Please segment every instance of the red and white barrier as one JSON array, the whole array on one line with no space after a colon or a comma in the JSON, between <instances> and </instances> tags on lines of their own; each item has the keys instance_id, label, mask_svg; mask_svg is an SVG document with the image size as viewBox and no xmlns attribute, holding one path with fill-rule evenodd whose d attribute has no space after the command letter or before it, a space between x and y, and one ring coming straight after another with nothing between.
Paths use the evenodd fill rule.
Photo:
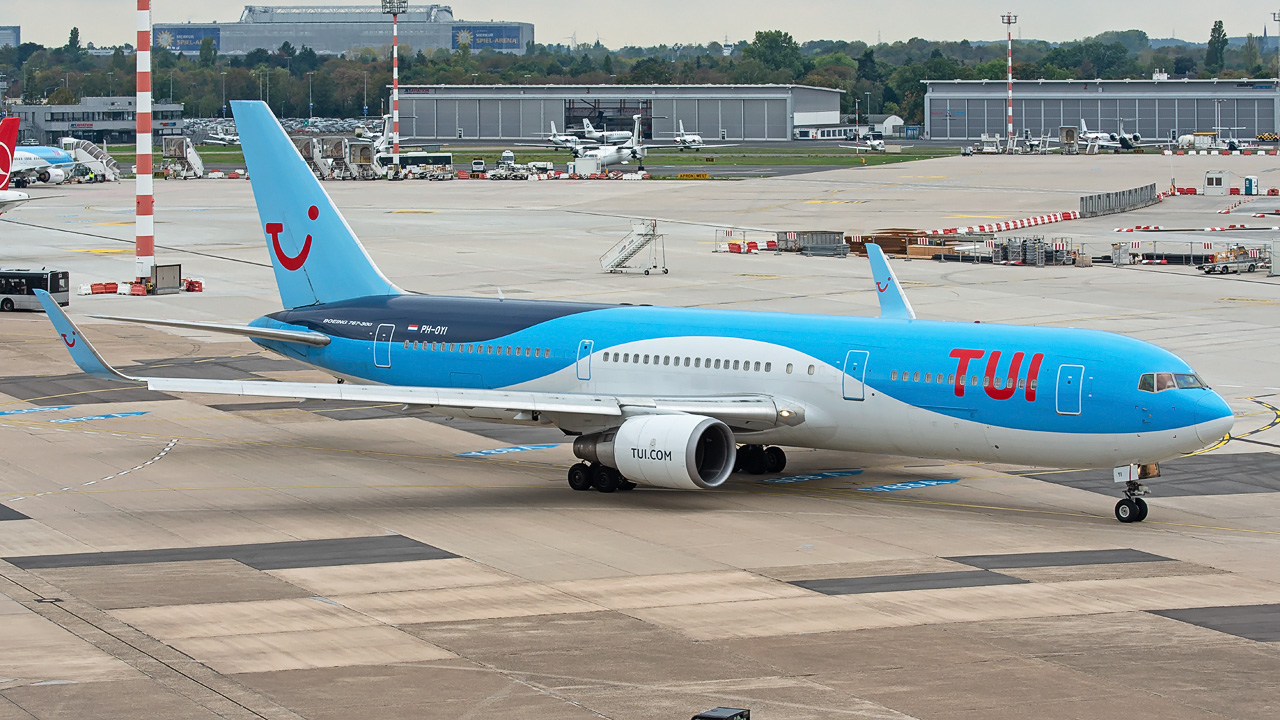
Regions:
<instances>
[{"instance_id":1,"label":"red and white barrier","mask_svg":"<svg viewBox=\"0 0 1280 720\"><path fill-rule=\"evenodd\" d=\"M949 228L925 231L926 235L946 235L979 232L996 232L1027 228L1070 220L1079 219L1080 215L1078 211L1067 211L1060 213L1056 213L1017 220L974 226Z\"/></svg>"}]
</instances>

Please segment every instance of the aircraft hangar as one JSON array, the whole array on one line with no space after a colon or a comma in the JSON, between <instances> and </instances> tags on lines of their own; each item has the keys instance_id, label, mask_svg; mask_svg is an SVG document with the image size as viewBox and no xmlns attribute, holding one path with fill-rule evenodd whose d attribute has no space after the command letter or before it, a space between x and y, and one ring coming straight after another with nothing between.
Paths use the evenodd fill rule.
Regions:
<instances>
[{"instance_id":1,"label":"aircraft hangar","mask_svg":"<svg viewBox=\"0 0 1280 720\"><path fill-rule=\"evenodd\" d=\"M1280 94L1275 80L1228 79L1191 80L1015 80L1013 90L1014 130L1019 133L1029 129L1033 136L1057 136L1060 126L1079 127L1082 118L1090 130L1116 132L1122 123L1126 132L1135 132L1145 138L1161 138L1221 128L1225 137L1253 138L1260 133L1275 132L1280 114ZM1007 85L1005 80L951 80L943 81L924 81L927 87L924 112L926 137L936 140L978 139L983 133L1002 135L1006 134Z\"/></svg>"},{"instance_id":2,"label":"aircraft hangar","mask_svg":"<svg viewBox=\"0 0 1280 720\"><path fill-rule=\"evenodd\" d=\"M636 85L492 86L401 86L401 131L406 137L418 139L535 139L548 133L552 122L562 132L567 125L581 128L584 119L607 129L631 129L634 115L641 114L644 138L664 137L676 131L681 120L686 131L699 134L708 140L782 141L791 139L795 126L839 124L841 90L795 85Z\"/></svg>"}]
</instances>

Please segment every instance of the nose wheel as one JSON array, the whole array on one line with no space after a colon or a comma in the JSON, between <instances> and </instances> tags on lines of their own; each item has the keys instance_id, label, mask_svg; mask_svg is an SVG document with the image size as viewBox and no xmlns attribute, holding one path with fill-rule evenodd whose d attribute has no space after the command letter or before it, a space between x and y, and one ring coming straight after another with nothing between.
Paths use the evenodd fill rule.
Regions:
<instances>
[{"instance_id":1,"label":"nose wheel","mask_svg":"<svg viewBox=\"0 0 1280 720\"><path fill-rule=\"evenodd\" d=\"M1115 517L1122 523L1132 523L1144 521L1148 514L1148 504L1140 497L1149 493L1148 487L1131 480L1126 483L1125 497L1118 502L1115 507Z\"/></svg>"}]
</instances>

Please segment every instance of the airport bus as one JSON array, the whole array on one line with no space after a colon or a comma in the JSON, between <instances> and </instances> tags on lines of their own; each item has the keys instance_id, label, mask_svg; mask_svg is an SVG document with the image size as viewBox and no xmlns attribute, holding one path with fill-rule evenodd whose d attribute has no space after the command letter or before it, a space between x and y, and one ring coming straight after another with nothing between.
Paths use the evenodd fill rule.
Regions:
<instances>
[{"instance_id":1,"label":"airport bus","mask_svg":"<svg viewBox=\"0 0 1280 720\"><path fill-rule=\"evenodd\" d=\"M41 306L35 294L35 289L45 290L62 306L69 306L69 272L60 270L13 268L0 268L0 311L29 310L42 310Z\"/></svg>"}]
</instances>

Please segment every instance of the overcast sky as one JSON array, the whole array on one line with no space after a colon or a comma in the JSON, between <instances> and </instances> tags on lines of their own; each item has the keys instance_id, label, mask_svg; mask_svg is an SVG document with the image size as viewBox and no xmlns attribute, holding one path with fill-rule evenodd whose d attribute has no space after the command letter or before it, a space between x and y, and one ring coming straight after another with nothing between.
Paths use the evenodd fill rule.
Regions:
<instances>
[{"instance_id":1,"label":"overcast sky","mask_svg":"<svg viewBox=\"0 0 1280 720\"><path fill-rule=\"evenodd\" d=\"M1000 16L1010 10L1020 15L1014 35L1054 41L1072 40L1110 30L1143 29L1152 37L1176 37L1197 42L1207 41L1213 20L1222 19L1229 35L1261 34L1266 22L1273 36L1278 26L1269 20L1272 7L1250 0L1210 3L1203 0L1164 0L1160 3L1041 0L991 2L984 0L910 0L901 4L860 0L592 0L532 3L526 0L469 0L452 4L457 19L533 22L538 43L567 43L575 32L579 42L600 41L613 49L626 45L649 45L750 39L757 30L782 29L802 42L817 39L861 40L874 43L878 37L887 42L912 38L990 40L1004 37ZM82 41L106 46L133 41L135 2L131 0L0 0L0 25L22 25L22 39L48 45L63 45L73 24L80 28ZM154 22L229 22L237 20L244 4L233 0L153 0ZM258 5L380 5L374 0L255 0Z\"/></svg>"}]
</instances>

